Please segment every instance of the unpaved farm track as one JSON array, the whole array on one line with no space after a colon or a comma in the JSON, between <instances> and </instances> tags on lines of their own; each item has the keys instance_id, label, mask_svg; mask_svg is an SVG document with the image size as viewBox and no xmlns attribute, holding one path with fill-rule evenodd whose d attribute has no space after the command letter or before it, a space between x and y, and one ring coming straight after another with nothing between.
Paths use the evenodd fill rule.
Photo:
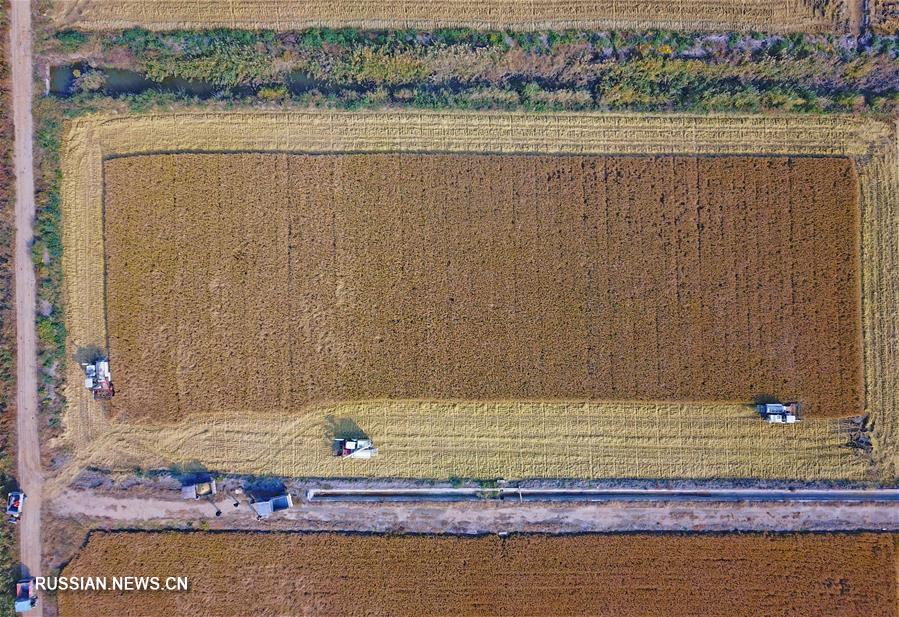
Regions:
<instances>
[{"instance_id":1,"label":"unpaved farm track","mask_svg":"<svg viewBox=\"0 0 899 617\"><path fill-rule=\"evenodd\" d=\"M31 3L26 0L12 0L11 43L13 87L13 108L15 132L16 212L16 244L15 261L17 344L17 430L18 482L28 497L18 528L21 562L32 576L39 575L41 562L41 532L40 528L43 484L41 471L37 413L37 371L35 317L35 279L31 255L32 226L35 210L32 147L33 124L32 107ZM41 616L40 603L31 615Z\"/></svg>"},{"instance_id":2,"label":"unpaved farm track","mask_svg":"<svg viewBox=\"0 0 899 617\"><path fill-rule=\"evenodd\" d=\"M297 506L264 522L265 529L289 530L476 534L510 532L574 533L583 532L684 531L899 531L895 502L888 501L844 502L822 501L724 501L712 502L670 501L664 497L634 501L578 502L519 501L513 497L502 500L431 501L423 500L398 502L294 500ZM89 520L91 525L100 528L139 526L180 526L187 522L205 521L213 529L260 529L254 513L244 500L235 509L232 497L221 494L215 505L207 501L175 500L172 494L136 496L127 491L102 493L91 490L66 489L51 499L47 509L60 519Z\"/></svg>"},{"instance_id":3,"label":"unpaved farm track","mask_svg":"<svg viewBox=\"0 0 899 617\"><path fill-rule=\"evenodd\" d=\"M897 317L896 143L893 124L847 116L718 116L595 114L311 112L193 113L81 118L68 124L63 149L63 233L66 306L70 348L106 344L102 215L103 160L115 156L185 151L208 152L430 152L620 154L834 155L852 157L858 172L861 201L865 409L874 422L879 473L893 478L897 370L891 344ZM254 473L293 475L352 475L441 477L449 465L459 476L513 476L503 471L524 469L527 460L568 460L574 451L584 458L566 477L595 477L591 451L568 443L548 447L547 430L553 431L557 417L545 404L488 403L502 421L487 432L504 437L499 454L485 467L482 456L498 450L482 439L474 451L455 450L454 437L471 446L470 434L457 429L473 423L483 436L483 415L466 402L433 403L448 408L440 412L414 401L362 403L362 409L326 408L309 426L297 427L297 417L252 417L229 411L158 429L109 420L107 411L86 396L77 367L69 364L65 439L77 448L73 467L101 461L103 466L127 466L144 456L154 464L198 458L214 469L252 468ZM729 467L719 459L688 454L716 439L726 444L735 432L745 436L745 421L768 431L746 409L719 409L698 417L689 425L707 426L713 437L689 438L674 448L677 466L663 466L672 455L670 446L649 440L650 450L630 451L629 460L600 468L599 477L645 476L630 463L663 464L647 477L719 477L723 466L734 470L733 477L866 480L869 476L863 461L843 445L837 423L825 428L808 421L791 428L797 435L786 449L740 450L737 456L764 467ZM385 455L360 471L329 461L321 427L328 413L357 419L356 412L387 427ZM678 431L668 418L691 418L693 405L632 410L616 403L595 412L608 419L623 413L635 419L598 441L591 427L573 423L570 434L597 447L627 446L629 431L643 429L648 439ZM390 431L396 413L412 419L415 428ZM444 443L447 450L435 456L421 444ZM397 474L395 452L409 465ZM573 419L584 410L575 403L570 410ZM829 439L802 439L811 433Z\"/></svg>"},{"instance_id":4,"label":"unpaved farm track","mask_svg":"<svg viewBox=\"0 0 899 617\"><path fill-rule=\"evenodd\" d=\"M524 30L557 29L643 29L800 32L846 31L849 27L849 16L844 3L853 0L484 0L477 2L465 0L149 0L52 0L49 16L57 27L96 30L142 27L154 30L168 30L223 27L228 28L291 30L313 27L352 27L374 29L426 29L456 27L503 30L509 28Z\"/></svg>"},{"instance_id":5,"label":"unpaved farm track","mask_svg":"<svg viewBox=\"0 0 899 617\"><path fill-rule=\"evenodd\" d=\"M889 534L607 535L476 537L255 533L95 533L64 571L65 576L93 576L126 572L144 576L189 575L190 591L181 593L60 593L60 617L160 617L169 615L215 617L243 616L250 605L255 616L296 615L481 615L615 615L619 617L758 616L896 617L896 536Z\"/></svg>"}]
</instances>

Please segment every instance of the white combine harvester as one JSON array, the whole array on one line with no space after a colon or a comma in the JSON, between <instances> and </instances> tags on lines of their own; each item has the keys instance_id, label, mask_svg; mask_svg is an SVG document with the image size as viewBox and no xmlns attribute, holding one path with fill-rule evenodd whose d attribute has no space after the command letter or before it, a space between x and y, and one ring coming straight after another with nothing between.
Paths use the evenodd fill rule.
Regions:
<instances>
[{"instance_id":1,"label":"white combine harvester","mask_svg":"<svg viewBox=\"0 0 899 617\"><path fill-rule=\"evenodd\" d=\"M84 384L86 389L91 391L95 400L105 400L110 399L114 396L115 390L111 378L108 359L98 359L91 363L81 363L86 375Z\"/></svg>"},{"instance_id":2,"label":"white combine harvester","mask_svg":"<svg viewBox=\"0 0 899 617\"><path fill-rule=\"evenodd\" d=\"M378 453L377 448L374 448L371 440L363 439L334 439L334 456L343 458L370 459Z\"/></svg>"},{"instance_id":3,"label":"white combine harvester","mask_svg":"<svg viewBox=\"0 0 899 617\"><path fill-rule=\"evenodd\" d=\"M768 423L777 424L790 424L800 422L801 405L797 402L788 402L786 403L765 403L757 405L757 409L762 418Z\"/></svg>"}]
</instances>

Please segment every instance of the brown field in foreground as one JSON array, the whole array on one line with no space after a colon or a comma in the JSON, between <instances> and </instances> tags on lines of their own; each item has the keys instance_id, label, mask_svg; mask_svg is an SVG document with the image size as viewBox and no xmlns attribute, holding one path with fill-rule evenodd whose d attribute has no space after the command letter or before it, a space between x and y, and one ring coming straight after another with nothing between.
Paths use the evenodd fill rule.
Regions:
<instances>
[{"instance_id":1,"label":"brown field in foreground","mask_svg":"<svg viewBox=\"0 0 899 617\"><path fill-rule=\"evenodd\" d=\"M554 615L613 615L617 617L742 616L896 617L896 536L887 534L766 535L612 535L480 537L397 536L261 533L96 533L64 571L64 576L188 576L191 590L179 593L60 593L60 617L144 617L181 616L228 617L252 613L257 616L314 615Z\"/></svg>"},{"instance_id":2,"label":"brown field in foreground","mask_svg":"<svg viewBox=\"0 0 899 617\"><path fill-rule=\"evenodd\" d=\"M295 411L316 402L385 399L544 400L548 399L745 401L764 394L803 401L809 414L837 416L861 413L861 359L856 181L851 161L836 158L566 157L391 155L181 155L123 157L105 162L108 329L118 394L110 406L121 419L162 421L222 410Z\"/></svg>"}]
</instances>

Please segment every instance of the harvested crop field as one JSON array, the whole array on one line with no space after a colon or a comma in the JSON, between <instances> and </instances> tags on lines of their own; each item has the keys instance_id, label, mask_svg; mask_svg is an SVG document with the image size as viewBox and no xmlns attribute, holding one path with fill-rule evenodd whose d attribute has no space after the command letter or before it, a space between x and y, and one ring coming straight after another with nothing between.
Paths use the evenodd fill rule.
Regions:
<instances>
[{"instance_id":1,"label":"harvested crop field","mask_svg":"<svg viewBox=\"0 0 899 617\"><path fill-rule=\"evenodd\" d=\"M152 617L165 615L223 617L242 615L252 605L254 615L589 615L642 616L765 616L896 617L897 539L892 534L764 535L610 535L481 537L344 535L340 534L142 533L95 533L62 574L66 576L189 576L190 591L179 593L59 593L60 617Z\"/></svg>"},{"instance_id":2,"label":"harvested crop field","mask_svg":"<svg viewBox=\"0 0 899 617\"><path fill-rule=\"evenodd\" d=\"M104 240L104 170L115 159L169 152L263 152L276 154L425 153L615 156L622 155L756 157L848 157L856 171L861 222L864 412L870 417L874 447L870 458L847 446L851 428L842 419L812 415L794 426L769 427L745 403L656 401L400 400L329 401L303 410L251 413L236 408L194 413L177 422L113 416L81 387L83 376L76 364L67 363L64 443L71 444L74 456L60 477L70 477L86 465L112 469L164 467L197 459L211 469L292 476L576 478L785 478L815 480L893 479L897 468L897 399L895 355L890 352L899 313L895 202L897 187L895 125L848 116L704 116L643 114L541 114L406 112L309 112L186 112L145 115L90 116L70 121L64 135L62 197L64 291L69 354L85 346L107 346L106 246ZM355 421L381 445L381 455L363 465L334 461L324 438L336 418ZM119 384L123 366L113 358L113 374Z\"/></svg>"},{"instance_id":3,"label":"harvested crop field","mask_svg":"<svg viewBox=\"0 0 899 617\"><path fill-rule=\"evenodd\" d=\"M369 0L363 1L205 0L51 0L50 16L57 27L96 30L141 27L158 30L190 29L208 27L287 30L321 26L375 28L426 28L467 27L489 29L645 28L662 29L815 32L847 28L848 15L843 0L630 0L623 2L612 0L486 0L479 2L464 0Z\"/></svg>"},{"instance_id":4,"label":"harvested crop field","mask_svg":"<svg viewBox=\"0 0 899 617\"><path fill-rule=\"evenodd\" d=\"M751 401L760 394L803 401L808 416L847 416L861 413L862 383L857 191L853 165L847 159L817 158L536 157L400 155L184 155L116 158L106 163L107 310L111 358L116 359L118 394L110 407L128 421L171 421L218 410L281 412L328 401L387 400L567 400Z\"/></svg>"}]
</instances>

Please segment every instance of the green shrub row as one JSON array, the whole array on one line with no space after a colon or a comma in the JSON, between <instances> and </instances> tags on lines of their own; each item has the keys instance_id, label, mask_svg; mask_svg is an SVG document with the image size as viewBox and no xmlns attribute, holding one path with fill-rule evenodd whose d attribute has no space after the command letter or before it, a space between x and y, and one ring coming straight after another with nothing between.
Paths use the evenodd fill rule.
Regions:
<instances>
[{"instance_id":1,"label":"green shrub row","mask_svg":"<svg viewBox=\"0 0 899 617\"><path fill-rule=\"evenodd\" d=\"M667 32L546 32L528 33L439 30L434 32L334 30L318 29L287 33L216 30L163 33L135 30L102 35L67 32L56 35L55 51L100 67L79 78L79 89L102 91L106 84L102 68L134 69L156 83L171 79L202 82L214 87L219 98L240 98L250 91L262 101L276 101L314 91L326 96L363 99L381 98L388 103L402 103L408 90L429 106L453 105L462 100L476 106L484 91L494 92L505 105L538 110L564 108L608 110L735 111L782 111L815 112L870 110L889 113L897 108L899 81L899 45L896 38L876 37L865 48L850 39L804 35L777 36L688 34ZM79 51L103 49L98 57Z\"/></svg>"}]
</instances>

